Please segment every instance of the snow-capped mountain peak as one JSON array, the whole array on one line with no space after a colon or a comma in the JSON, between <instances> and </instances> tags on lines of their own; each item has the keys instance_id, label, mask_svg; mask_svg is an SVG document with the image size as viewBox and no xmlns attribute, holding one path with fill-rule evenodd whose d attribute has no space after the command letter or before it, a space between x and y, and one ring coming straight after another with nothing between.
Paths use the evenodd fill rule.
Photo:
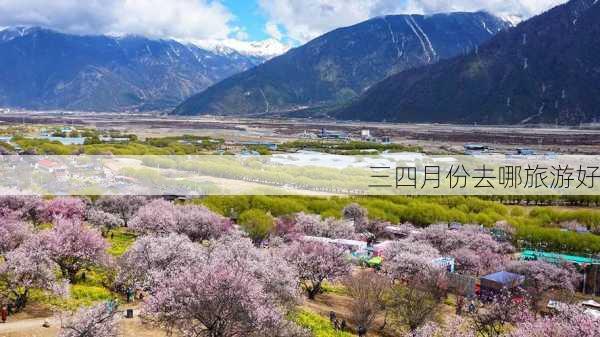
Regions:
<instances>
[{"instance_id":1,"label":"snow-capped mountain peak","mask_svg":"<svg viewBox=\"0 0 600 337\"><path fill-rule=\"evenodd\" d=\"M286 45L275 39L268 39L260 41L246 41L231 39L226 39L224 40L204 40L195 42L195 44L202 48L210 50L218 54L227 55L234 53L238 53L245 56L250 56L268 59L278 56L287 52L290 48L290 46Z\"/></svg>"},{"instance_id":2,"label":"snow-capped mountain peak","mask_svg":"<svg viewBox=\"0 0 600 337\"><path fill-rule=\"evenodd\" d=\"M14 39L14 38L23 36L27 34L32 30L36 28L35 27L23 26L12 26L8 27L0 27L0 41L8 41Z\"/></svg>"},{"instance_id":3,"label":"snow-capped mountain peak","mask_svg":"<svg viewBox=\"0 0 600 337\"><path fill-rule=\"evenodd\" d=\"M513 14L515 13L510 14L506 13L508 14L504 14L498 15L498 16L505 21L511 24L512 27L514 27L526 19L523 15L517 14Z\"/></svg>"}]
</instances>

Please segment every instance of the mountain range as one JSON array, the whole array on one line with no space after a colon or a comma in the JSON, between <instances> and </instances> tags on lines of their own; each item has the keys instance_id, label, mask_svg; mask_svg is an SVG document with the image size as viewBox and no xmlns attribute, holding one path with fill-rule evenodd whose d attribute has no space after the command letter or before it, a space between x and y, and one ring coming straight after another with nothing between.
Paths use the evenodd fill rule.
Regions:
<instances>
[{"instance_id":1,"label":"mountain range","mask_svg":"<svg viewBox=\"0 0 600 337\"><path fill-rule=\"evenodd\" d=\"M600 113L600 0L572 0L522 23L514 28L501 32L470 54L400 73L390 77L374 86L349 106L332 112L337 118L375 121L509 124L555 123L572 125L584 122L598 122Z\"/></svg>"},{"instance_id":2,"label":"mountain range","mask_svg":"<svg viewBox=\"0 0 600 337\"><path fill-rule=\"evenodd\" d=\"M421 15L397 15L378 17L349 27L339 28L291 50L276 40L259 42L220 41L195 44L133 36L92 36L70 35L39 27L15 27L0 30L0 107L13 107L37 110L124 111L162 110L181 115L287 115L373 121L502 124L529 124L546 123L570 125L600 121L600 0L572 0L515 26L486 12Z\"/></svg>"},{"instance_id":3,"label":"mountain range","mask_svg":"<svg viewBox=\"0 0 600 337\"><path fill-rule=\"evenodd\" d=\"M188 97L229 76L264 62L266 58L248 53L243 54L232 49L212 51L171 40L157 40L136 36L113 37L109 36L87 36L71 35L37 27L14 27L0 31L0 106L34 109L59 109L89 111L126 111L171 109Z\"/></svg>"},{"instance_id":4,"label":"mountain range","mask_svg":"<svg viewBox=\"0 0 600 337\"><path fill-rule=\"evenodd\" d=\"M352 26L334 30L265 63L228 78L193 96L175 109L174 114L187 115L210 114L217 115L252 115L294 110L339 104L357 97L370 87L388 76L413 68L434 63L454 56L468 53L501 31L509 27L508 23L486 12L455 13L426 16L418 15L398 15L379 17Z\"/></svg>"}]
</instances>

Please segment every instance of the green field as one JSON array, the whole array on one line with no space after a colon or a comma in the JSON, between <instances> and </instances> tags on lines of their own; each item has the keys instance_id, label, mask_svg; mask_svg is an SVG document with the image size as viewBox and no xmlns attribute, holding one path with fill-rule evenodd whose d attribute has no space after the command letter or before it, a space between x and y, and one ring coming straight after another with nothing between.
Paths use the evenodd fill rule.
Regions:
<instances>
[{"instance_id":1,"label":"green field","mask_svg":"<svg viewBox=\"0 0 600 337\"><path fill-rule=\"evenodd\" d=\"M591 232L600 233L600 210L590 209L568 209L556 207L528 207L502 204L501 202L474 197L451 196L443 197L415 197L393 196L353 197L329 197L263 196L241 196L231 197L211 196L197 201L226 216L235 216L232 211L238 214L250 209L259 209L277 216L303 212L320 214L324 217L340 217L342 209L351 202L355 202L368 209L369 218L384 220L395 224L408 222L421 227L436 223L457 221L461 223L478 224L491 227L498 221L506 221L516 229L515 244L535 248L543 243L546 250L585 254L600 252L600 235L561 230L560 224L569 221L576 221L587 227Z\"/></svg>"}]
</instances>

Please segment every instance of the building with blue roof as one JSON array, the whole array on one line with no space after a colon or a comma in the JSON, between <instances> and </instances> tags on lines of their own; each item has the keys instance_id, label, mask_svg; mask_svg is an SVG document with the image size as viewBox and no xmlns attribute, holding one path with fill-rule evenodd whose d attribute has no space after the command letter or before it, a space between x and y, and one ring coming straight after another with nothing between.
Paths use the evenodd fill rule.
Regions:
<instances>
[{"instance_id":1,"label":"building with blue roof","mask_svg":"<svg viewBox=\"0 0 600 337\"><path fill-rule=\"evenodd\" d=\"M480 287L481 297L484 299L489 299L500 293L501 291L506 290L510 291L516 289L525 282L525 276L505 271L502 271L486 275L480 278Z\"/></svg>"}]
</instances>

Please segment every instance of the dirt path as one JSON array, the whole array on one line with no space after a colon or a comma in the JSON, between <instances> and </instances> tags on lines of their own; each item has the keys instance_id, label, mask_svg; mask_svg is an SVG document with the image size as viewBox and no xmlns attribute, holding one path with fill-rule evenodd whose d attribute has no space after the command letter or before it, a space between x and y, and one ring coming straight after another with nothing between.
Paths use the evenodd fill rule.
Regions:
<instances>
[{"instance_id":1,"label":"dirt path","mask_svg":"<svg viewBox=\"0 0 600 337\"><path fill-rule=\"evenodd\" d=\"M355 322L351 319L350 307L351 299L346 296L335 294L327 293L318 295L315 300L305 300L303 307L318 314L327 318L329 317L329 312L334 311L339 319L342 319L347 321L351 328L355 328L356 326ZM375 337L380 337L385 336L374 330L369 332L368 336ZM377 317L373 326L381 326L383 323L383 317Z\"/></svg>"},{"instance_id":2,"label":"dirt path","mask_svg":"<svg viewBox=\"0 0 600 337\"><path fill-rule=\"evenodd\" d=\"M47 319L51 326L61 325L60 323L56 318L52 317L46 318L36 318L20 320L10 321L10 320L5 323L0 323L0 337L7 333L17 332L39 328L41 328L44 323Z\"/></svg>"},{"instance_id":3,"label":"dirt path","mask_svg":"<svg viewBox=\"0 0 600 337\"><path fill-rule=\"evenodd\" d=\"M52 317L43 317L41 318L33 318L10 320L6 323L0 323L0 337L56 337L59 331L60 325L59 319ZM125 319L123 314L118 317L122 317L119 323L123 337L166 337L165 331L148 326L141 321L138 316L139 311L134 309L134 319ZM50 323L50 327L46 328L42 326L46 320Z\"/></svg>"}]
</instances>

